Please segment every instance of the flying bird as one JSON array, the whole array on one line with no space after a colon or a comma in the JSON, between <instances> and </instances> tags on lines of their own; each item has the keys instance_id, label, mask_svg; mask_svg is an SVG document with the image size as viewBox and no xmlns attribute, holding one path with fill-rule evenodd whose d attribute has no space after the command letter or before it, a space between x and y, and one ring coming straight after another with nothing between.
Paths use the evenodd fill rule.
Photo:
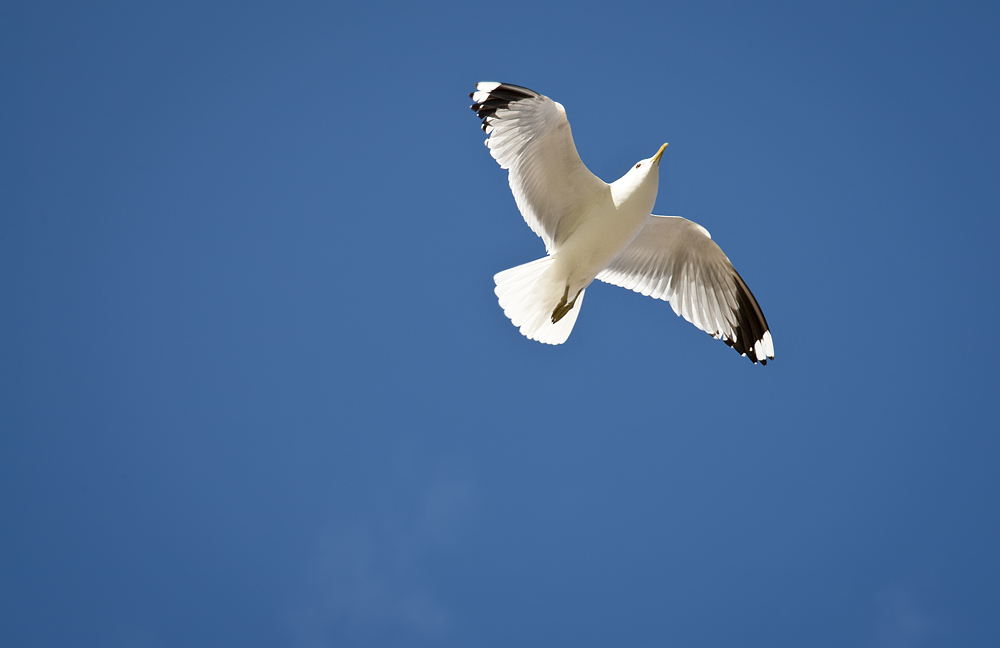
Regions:
<instances>
[{"instance_id":1,"label":"flying bird","mask_svg":"<svg viewBox=\"0 0 1000 648\"><path fill-rule=\"evenodd\" d=\"M479 82L470 97L487 137L485 144L502 168L507 170L515 201L529 227L545 242L547 256L495 274L495 290L505 314L525 337L547 344L565 343L579 315L586 289L594 278L669 302L675 313L755 362L774 358L773 344L765 317L749 288L705 228L681 217L651 215L658 189L659 162L668 144L663 144L653 156L639 161L614 183L606 183L589 171L578 155L563 105L524 87L494 82Z\"/></svg>"}]
</instances>

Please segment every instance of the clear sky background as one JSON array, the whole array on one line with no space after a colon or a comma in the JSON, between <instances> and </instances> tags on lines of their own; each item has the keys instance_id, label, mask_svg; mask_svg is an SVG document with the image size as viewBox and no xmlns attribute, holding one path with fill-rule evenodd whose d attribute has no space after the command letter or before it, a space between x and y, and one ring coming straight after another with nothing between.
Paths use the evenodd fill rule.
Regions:
<instances>
[{"instance_id":1,"label":"clear sky background","mask_svg":"<svg viewBox=\"0 0 1000 648\"><path fill-rule=\"evenodd\" d=\"M891 648L1000 645L1000 450L996 335L1000 189L1000 6L996 2L518 3L3 3L0 14L0 642L7 646L219 647L512 646ZM689 217L708 228L754 291L772 328L777 359L758 367L673 314L669 304L594 283L569 343L553 348L523 339L495 303L492 274L543 255L486 148L467 95L481 79L528 86L565 104L583 161L609 182L666 142L656 213Z\"/></svg>"}]
</instances>

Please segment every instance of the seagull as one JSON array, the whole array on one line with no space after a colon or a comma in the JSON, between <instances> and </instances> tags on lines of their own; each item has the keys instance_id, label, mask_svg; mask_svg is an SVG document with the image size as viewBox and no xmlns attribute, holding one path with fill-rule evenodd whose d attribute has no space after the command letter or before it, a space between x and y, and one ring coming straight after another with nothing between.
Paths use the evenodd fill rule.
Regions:
<instances>
[{"instance_id":1,"label":"seagull","mask_svg":"<svg viewBox=\"0 0 1000 648\"><path fill-rule=\"evenodd\" d=\"M502 168L507 170L514 199L527 224L545 243L547 256L495 274L495 292L505 314L526 338L549 344L562 344L568 339L580 312L586 288L596 279L669 302L675 313L751 360L763 364L775 356L767 322L753 294L705 227L680 217L651 215L657 194L660 160L667 146L665 142L653 156L639 161L620 178L609 185L589 171L578 155L563 105L524 87L496 82L479 82L470 97L487 137L485 144Z\"/></svg>"}]
</instances>

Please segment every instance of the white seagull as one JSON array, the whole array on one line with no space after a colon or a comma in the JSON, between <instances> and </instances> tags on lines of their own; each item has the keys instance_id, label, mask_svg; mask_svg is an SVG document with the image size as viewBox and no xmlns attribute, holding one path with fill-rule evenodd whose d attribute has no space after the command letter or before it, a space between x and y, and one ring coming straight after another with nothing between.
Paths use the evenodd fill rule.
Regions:
<instances>
[{"instance_id":1,"label":"white seagull","mask_svg":"<svg viewBox=\"0 0 1000 648\"><path fill-rule=\"evenodd\" d=\"M503 169L509 169L509 183L518 207L530 228L544 241L548 256L495 274L495 292L505 313L525 337L547 344L565 343L578 317L586 288L595 279L670 302L675 313L755 362L774 358L773 344L764 315L749 288L705 228L681 217L651 215L658 189L659 162L667 144L663 144L653 157L638 161L623 177L609 185L589 171L578 155L563 105L524 87L495 82L480 82L470 96L487 138L485 144Z\"/></svg>"}]
</instances>

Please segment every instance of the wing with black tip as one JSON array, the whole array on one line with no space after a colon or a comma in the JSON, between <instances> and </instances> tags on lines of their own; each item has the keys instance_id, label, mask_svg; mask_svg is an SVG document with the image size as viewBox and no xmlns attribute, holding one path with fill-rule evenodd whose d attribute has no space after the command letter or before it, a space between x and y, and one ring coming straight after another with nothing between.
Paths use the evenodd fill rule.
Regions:
<instances>
[{"instance_id":1,"label":"wing with black tip","mask_svg":"<svg viewBox=\"0 0 1000 648\"><path fill-rule=\"evenodd\" d=\"M773 344L766 320L755 298L728 258L703 227L683 218L651 215L635 239L596 277L602 281L670 302L674 311L700 329L723 341L750 360L764 364L774 357Z\"/></svg>"},{"instance_id":2,"label":"wing with black tip","mask_svg":"<svg viewBox=\"0 0 1000 648\"><path fill-rule=\"evenodd\" d=\"M474 102L471 107L482 120L482 128L489 136L485 143L501 167L509 171L509 182L518 207L529 226L545 243L547 251L554 252L576 227L587 206L594 204L594 196L601 192L610 192L609 186L589 171L578 155L563 105L523 87L493 82L480 82L470 96Z\"/></svg>"}]
</instances>

